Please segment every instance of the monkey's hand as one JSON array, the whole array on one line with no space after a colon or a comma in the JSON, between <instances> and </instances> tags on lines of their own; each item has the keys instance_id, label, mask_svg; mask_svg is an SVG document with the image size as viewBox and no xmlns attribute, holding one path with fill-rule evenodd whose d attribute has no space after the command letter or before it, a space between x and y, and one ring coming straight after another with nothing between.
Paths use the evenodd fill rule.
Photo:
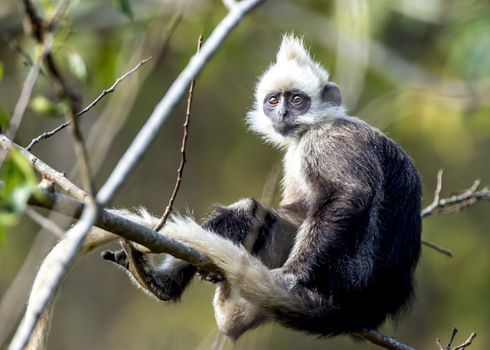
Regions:
<instances>
[{"instance_id":1,"label":"monkey's hand","mask_svg":"<svg viewBox=\"0 0 490 350\"><path fill-rule=\"evenodd\" d=\"M101 253L101 257L105 260L107 260L122 266L123 267L127 269L129 269L129 263L128 258L124 249L121 249L117 251L104 251Z\"/></svg>"}]
</instances>

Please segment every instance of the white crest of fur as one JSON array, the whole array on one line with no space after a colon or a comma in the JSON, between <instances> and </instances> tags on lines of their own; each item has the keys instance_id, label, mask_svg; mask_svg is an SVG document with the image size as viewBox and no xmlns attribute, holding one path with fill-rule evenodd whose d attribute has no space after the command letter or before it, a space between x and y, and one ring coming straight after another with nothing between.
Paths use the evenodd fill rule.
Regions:
<instances>
[{"instance_id":1,"label":"white crest of fur","mask_svg":"<svg viewBox=\"0 0 490 350\"><path fill-rule=\"evenodd\" d=\"M288 146L292 140L277 133L273 128L270 119L265 116L262 109L262 105L265 98L270 92L298 89L307 94L311 99L311 106L309 111L297 119L306 125L314 125L327 122L344 115L343 107L334 107L322 101L321 96L324 87L329 81L329 74L320 64L313 59L305 47L302 39L290 34L285 34L276 57L276 62L270 66L261 76L256 88L254 109L247 116L247 120L251 129L260 134L268 141L278 146Z\"/></svg>"}]
</instances>

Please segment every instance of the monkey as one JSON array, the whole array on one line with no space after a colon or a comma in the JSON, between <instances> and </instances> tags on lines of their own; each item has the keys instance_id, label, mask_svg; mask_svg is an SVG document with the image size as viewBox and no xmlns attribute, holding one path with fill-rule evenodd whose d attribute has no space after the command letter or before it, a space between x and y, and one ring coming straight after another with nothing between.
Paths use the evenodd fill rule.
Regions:
<instances>
[{"instance_id":1,"label":"monkey","mask_svg":"<svg viewBox=\"0 0 490 350\"><path fill-rule=\"evenodd\" d=\"M190 217L174 215L161 230L162 234L188 245L207 255L220 270L220 274L201 272L202 278L217 285L213 303L219 331L235 340L248 330L271 320L293 329L320 336L331 336L377 328L389 317L396 317L412 303L414 292L414 273L421 250L421 179L413 161L402 148L376 128L356 117L349 116L343 107L339 86L329 80L329 74L309 53L301 38L288 34L283 37L276 59L259 78L256 88L254 105L246 118L250 129L283 152L282 199L277 209L270 208L253 199L245 199L226 207L218 207L200 224ZM119 252L104 252L103 257L124 267L139 285L157 298L167 301L178 300L198 270L186 262L166 256L155 265L149 253L126 241Z\"/></svg>"},{"instance_id":2,"label":"monkey","mask_svg":"<svg viewBox=\"0 0 490 350\"><path fill-rule=\"evenodd\" d=\"M197 273L217 286L213 302L217 324L220 331L233 340L238 339L243 333L268 321L274 321L293 329L320 336L330 336L377 328L389 317L395 317L409 306L414 294L414 273L420 253L421 219L420 215L421 185L420 177L411 158L393 141L372 126L344 111L339 87L329 80L328 72L312 58L301 39L291 35L285 35L274 62L260 77L256 87L254 107L246 116L250 128L274 146L283 150L282 198L278 208L271 208L253 199L243 199L227 207L217 206L200 225L191 217L173 215L159 233L192 247L208 256L218 268L219 274L200 271L188 263L166 254L156 255L131 242L122 241L122 251L102 253L104 259L116 263L127 271L137 286L156 298L165 301L177 301ZM28 305L36 298L53 263L65 253L62 239L44 260L34 282ZM41 318L27 348L40 350L46 347L51 315L54 303L53 298ZM79 257L119 237L109 232L95 228L84 241ZM148 227L154 227L159 220L143 209L135 211L115 210L110 211Z\"/></svg>"}]
</instances>

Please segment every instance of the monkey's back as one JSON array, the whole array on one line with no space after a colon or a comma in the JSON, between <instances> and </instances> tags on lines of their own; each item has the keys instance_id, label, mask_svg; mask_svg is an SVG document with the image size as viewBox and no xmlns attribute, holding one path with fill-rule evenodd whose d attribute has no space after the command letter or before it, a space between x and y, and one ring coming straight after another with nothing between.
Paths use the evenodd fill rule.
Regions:
<instances>
[{"instance_id":1,"label":"monkey's back","mask_svg":"<svg viewBox=\"0 0 490 350\"><path fill-rule=\"evenodd\" d=\"M355 119L335 120L330 129L318 131L324 135L316 135L312 138L323 142L306 145L313 159L304 161L306 177L316 180L316 190L331 193L331 198L326 197L322 203L309 205L332 205L332 213L341 212L346 205L366 205L366 209L354 214L344 226L332 234L326 227L324 234L325 256L317 262L315 269L308 280L302 282L322 292L325 298L322 302L325 306L317 309L309 319L298 319L289 325L318 334L331 335L378 327L389 316L396 316L409 304L413 294L413 275L420 252L421 219L420 214L421 188L419 175L410 157L395 143L382 133L363 122ZM349 192L353 188L361 194L358 199L355 195L346 204L342 203L336 209L335 205L343 191ZM329 245L336 245L333 255ZM337 223L343 218L334 218Z\"/></svg>"}]
</instances>

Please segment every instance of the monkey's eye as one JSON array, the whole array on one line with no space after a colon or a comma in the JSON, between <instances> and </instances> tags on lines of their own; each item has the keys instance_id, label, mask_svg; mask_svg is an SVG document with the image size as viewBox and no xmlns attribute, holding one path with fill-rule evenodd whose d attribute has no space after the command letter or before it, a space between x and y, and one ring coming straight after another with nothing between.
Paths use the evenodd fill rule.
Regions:
<instances>
[{"instance_id":1,"label":"monkey's eye","mask_svg":"<svg viewBox=\"0 0 490 350\"><path fill-rule=\"evenodd\" d=\"M299 95L294 95L291 100L292 103L296 105L298 105L302 103L303 102L303 98Z\"/></svg>"},{"instance_id":2,"label":"monkey's eye","mask_svg":"<svg viewBox=\"0 0 490 350\"><path fill-rule=\"evenodd\" d=\"M268 102L269 104L274 106L278 104L279 103L279 99L275 96L271 96L268 100Z\"/></svg>"}]
</instances>

